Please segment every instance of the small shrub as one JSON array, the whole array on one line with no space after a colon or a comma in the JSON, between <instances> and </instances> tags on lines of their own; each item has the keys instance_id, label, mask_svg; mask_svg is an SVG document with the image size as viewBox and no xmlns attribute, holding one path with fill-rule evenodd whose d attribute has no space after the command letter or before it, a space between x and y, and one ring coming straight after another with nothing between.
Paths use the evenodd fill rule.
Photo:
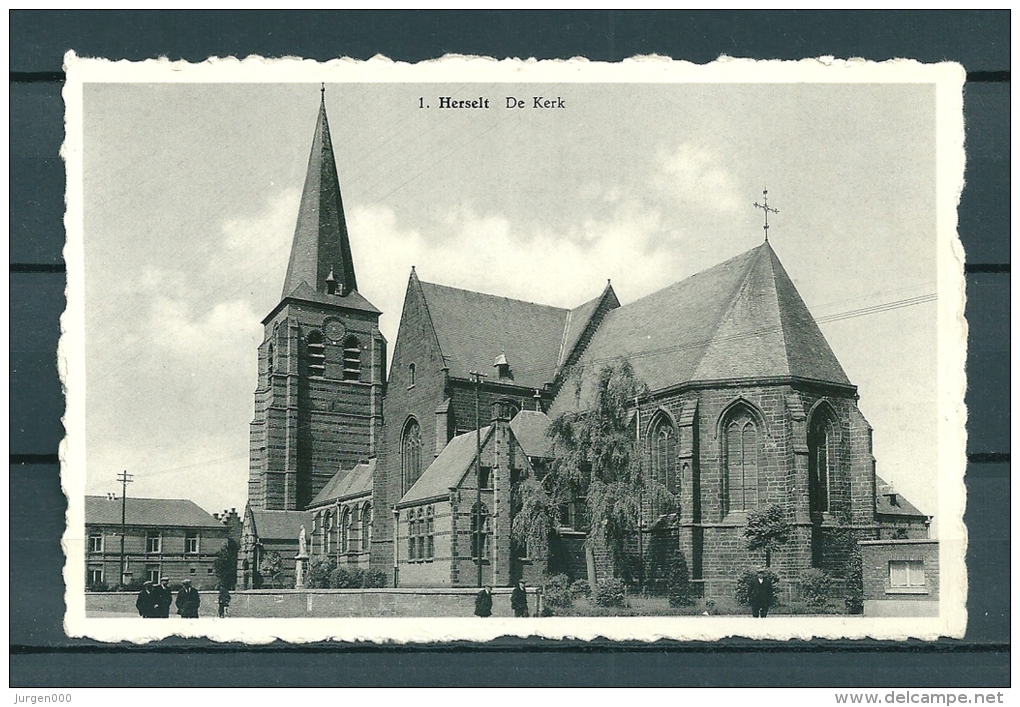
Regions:
<instances>
[{"instance_id":1,"label":"small shrub","mask_svg":"<svg viewBox=\"0 0 1020 707\"><path fill-rule=\"evenodd\" d=\"M95 583L89 584L85 587L87 592L107 592L111 591L109 585L104 582L99 582Z\"/></svg>"},{"instance_id":2,"label":"small shrub","mask_svg":"<svg viewBox=\"0 0 1020 707\"><path fill-rule=\"evenodd\" d=\"M625 605L625 599L626 595L624 583L618 579L614 578L598 582L597 589L595 595L595 603L600 606L607 607L621 607Z\"/></svg>"},{"instance_id":3,"label":"small shrub","mask_svg":"<svg viewBox=\"0 0 1020 707\"><path fill-rule=\"evenodd\" d=\"M675 555L667 576L667 592L670 606L676 608L693 604L692 588L690 582L690 575L685 555L678 551Z\"/></svg>"},{"instance_id":4,"label":"small shrub","mask_svg":"<svg viewBox=\"0 0 1020 707\"><path fill-rule=\"evenodd\" d=\"M543 606L547 607L553 610L558 609L569 608L573 602L573 598L570 592L570 585L569 578L564 574L560 574L544 578L542 585Z\"/></svg>"},{"instance_id":5,"label":"small shrub","mask_svg":"<svg viewBox=\"0 0 1020 707\"><path fill-rule=\"evenodd\" d=\"M756 571L751 569L746 569L737 580L735 594L735 598L738 604L742 606L750 606L750 588L756 576ZM771 578L774 592L775 591L773 605L778 604L778 587L780 580L779 576L772 569L764 569L764 575Z\"/></svg>"},{"instance_id":6,"label":"small shrub","mask_svg":"<svg viewBox=\"0 0 1020 707\"><path fill-rule=\"evenodd\" d=\"M847 573L844 584L844 607L848 614L862 614L864 607L864 598L862 574L862 563L859 550L852 553L847 563Z\"/></svg>"},{"instance_id":7,"label":"small shrub","mask_svg":"<svg viewBox=\"0 0 1020 707\"><path fill-rule=\"evenodd\" d=\"M310 588L326 588L330 586L330 580L331 574L336 570L336 563L334 558L330 558L318 557L311 560L309 564L306 581L306 585Z\"/></svg>"},{"instance_id":8,"label":"small shrub","mask_svg":"<svg viewBox=\"0 0 1020 707\"><path fill-rule=\"evenodd\" d=\"M578 579L571 583L569 589L572 598L576 600L583 597L586 598L590 598L592 593L591 585L587 579Z\"/></svg>"},{"instance_id":9,"label":"small shrub","mask_svg":"<svg viewBox=\"0 0 1020 707\"><path fill-rule=\"evenodd\" d=\"M369 588L379 588L386 587L389 582L389 576L386 572L377 570L366 573L363 587Z\"/></svg>"},{"instance_id":10,"label":"small shrub","mask_svg":"<svg viewBox=\"0 0 1020 707\"><path fill-rule=\"evenodd\" d=\"M803 597L807 604L814 607L819 607L825 605L830 597L833 587L833 579L824 571L814 568L810 568L801 573L800 580Z\"/></svg>"},{"instance_id":11,"label":"small shrub","mask_svg":"<svg viewBox=\"0 0 1020 707\"><path fill-rule=\"evenodd\" d=\"M330 574L330 587L343 589L348 588L361 588L365 586L366 574L364 570L358 567L339 566Z\"/></svg>"}]
</instances>

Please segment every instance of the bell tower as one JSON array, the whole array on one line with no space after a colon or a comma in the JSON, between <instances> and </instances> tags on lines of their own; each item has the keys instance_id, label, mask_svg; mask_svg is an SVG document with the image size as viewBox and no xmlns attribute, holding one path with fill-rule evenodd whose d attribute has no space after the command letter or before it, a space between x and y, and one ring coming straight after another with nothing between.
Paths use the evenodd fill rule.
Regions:
<instances>
[{"instance_id":1,"label":"bell tower","mask_svg":"<svg viewBox=\"0 0 1020 707\"><path fill-rule=\"evenodd\" d=\"M249 503L253 509L280 510L303 510L333 476L375 456L381 431L383 386L385 379L386 343L377 325L381 313L358 291L326 109L323 89L281 301L263 321L265 338L258 350L258 382L255 394L255 414L250 430Z\"/></svg>"}]
</instances>

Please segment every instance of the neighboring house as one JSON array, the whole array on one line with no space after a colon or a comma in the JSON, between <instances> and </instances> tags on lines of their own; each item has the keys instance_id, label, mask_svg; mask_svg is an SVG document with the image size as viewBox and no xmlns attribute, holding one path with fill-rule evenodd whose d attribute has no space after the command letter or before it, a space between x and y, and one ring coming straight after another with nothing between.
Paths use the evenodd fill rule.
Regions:
<instances>
[{"instance_id":1,"label":"neighboring house","mask_svg":"<svg viewBox=\"0 0 1020 707\"><path fill-rule=\"evenodd\" d=\"M877 494L876 501L876 518L880 527L877 533L876 539L928 539L932 517L923 513L894 489L892 485L885 482L880 477L876 477Z\"/></svg>"},{"instance_id":2,"label":"neighboring house","mask_svg":"<svg viewBox=\"0 0 1020 707\"><path fill-rule=\"evenodd\" d=\"M126 498L124 530L124 575L120 582L122 499L98 496L85 496L86 562L86 588L135 584L147 580L157 582L161 576L167 576L174 585L189 578L196 587L212 589L217 585L214 564L215 557L227 540L229 527L190 500L182 499Z\"/></svg>"},{"instance_id":3,"label":"neighboring house","mask_svg":"<svg viewBox=\"0 0 1020 707\"><path fill-rule=\"evenodd\" d=\"M939 593L939 543L935 540L915 538L892 540L866 540L860 542L865 616L937 616Z\"/></svg>"},{"instance_id":4,"label":"neighboring house","mask_svg":"<svg viewBox=\"0 0 1020 707\"><path fill-rule=\"evenodd\" d=\"M513 473L529 467L539 475L555 461L555 451L544 436L549 419L589 404L601 366L626 359L649 390L631 408L631 423L646 472L676 498L675 503L654 507L646 500L628 563L641 578L666 576L645 566L649 548L666 557L684 554L695 586L707 597L731 597L736 576L764 560L762 552L748 552L743 534L751 511L776 503L791 527L790 542L773 554L773 567L790 586L809 567L839 574L845 566L848 533L864 539L927 534L928 518L900 496L885 493L875 471L871 427L857 406L858 390L850 381L769 242L624 306L608 282L597 296L574 308L555 307L425 282L411 268L388 377L385 341L378 329L379 312L358 291L324 102L320 106L282 299L265 320L251 442L247 556L252 564L258 547L287 546L285 561L292 571L300 527L304 523L313 550L364 566L369 530L357 531L356 513L371 509L369 565L402 585L476 584L479 561L489 582L502 585L537 568L578 577L617 573L605 553L587 545L583 497L564 507L547 558L508 549ZM514 456L516 467L491 460L489 488L482 488L487 522L475 510L475 429L483 428L482 471L498 448Z\"/></svg>"}]
</instances>

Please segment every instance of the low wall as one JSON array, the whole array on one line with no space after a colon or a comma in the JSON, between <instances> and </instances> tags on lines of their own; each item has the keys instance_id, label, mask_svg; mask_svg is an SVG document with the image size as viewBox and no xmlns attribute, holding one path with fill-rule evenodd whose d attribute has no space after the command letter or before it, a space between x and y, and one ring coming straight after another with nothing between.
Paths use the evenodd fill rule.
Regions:
<instances>
[{"instance_id":1,"label":"low wall","mask_svg":"<svg viewBox=\"0 0 1020 707\"><path fill-rule=\"evenodd\" d=\"M383 588L375 589L248 590L231 592L230 617L274 618L323 617L434 617L473 616L476 589L436 589ZM135 606L136 594L123 592L86 593L86 616L136 615ZM493 588L493 616L512 616L510 605L511 588ZM200 592L201 601L200 616L215 616L217 612L218 592ZM529 606L533 616L538 612L538 598L534 589L528 588Z\"/></svg>"}]
</instances>

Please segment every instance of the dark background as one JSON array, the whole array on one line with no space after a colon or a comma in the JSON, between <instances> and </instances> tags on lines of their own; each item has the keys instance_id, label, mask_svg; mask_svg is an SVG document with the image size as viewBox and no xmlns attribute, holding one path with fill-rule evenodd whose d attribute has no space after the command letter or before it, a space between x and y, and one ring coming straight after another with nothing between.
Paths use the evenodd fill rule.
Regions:
<instances>
[{"instance_id":1,"label":"dark background","mask_svg":"<svg viewBox=\"0 0 1020 707\"><path fill-rule=\"evenodd\" d=\"M10 686L558 685L759 686L1009 686L1009 449L1009 65L1009 11L907 12L156 12L10 11ZM722 54L740 57L790 59L824 55L882 60L898 57L960 61L968 72L965 100L967 167L959 229L967 254L969 463L966 475L969 585L967 635L960 641L885 643L872 641L671 643L624 645L508 639L493 644L422 647L336 645L246 647L172 638L147 646L111 645L64 637L61 533L66 505L60 487L57 449L62 436L63 400L56 365L59 317L64 305L63 216L64 168L58 152L63 136L62 55L71 48L81 55L136 60L161 56L200 62L210 56L300 56L323 60L343 55L363 59L379 54L410 63L452 53L528 58L585 58L606 61L653 53L705 64Z\"/></svg>"}]
</instances>

